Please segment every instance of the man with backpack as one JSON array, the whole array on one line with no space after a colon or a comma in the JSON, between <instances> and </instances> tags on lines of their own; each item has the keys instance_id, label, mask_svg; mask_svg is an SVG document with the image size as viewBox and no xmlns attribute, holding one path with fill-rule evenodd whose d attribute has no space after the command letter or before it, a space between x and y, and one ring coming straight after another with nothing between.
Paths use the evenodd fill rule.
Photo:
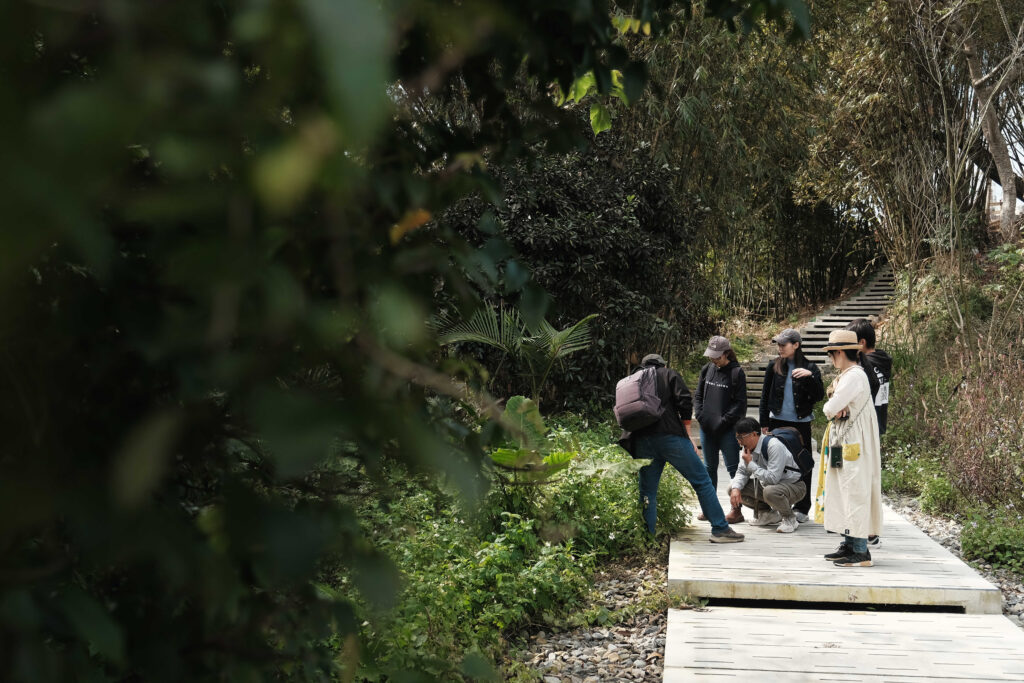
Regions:
<instances>
[{"instance_id":1,"label":"man with backpack","mask_svg":"<svg viewBox=\"0 0 1024 683\"><path fill-rule=\"evenodd\" d=\"M639 494L643 519L650 534L655 534L657 513L656 502L657 490L665 464L671 464L694 488L703 513L711 523L712 531L709 541L716 543L731 543L743 541L744 536L734 531L728 524L705 466L697 454L689 435L689 426L692 409L691 395L679 373L667 367L663 358L657 354L649 354L643 358L641 369L620 381L616 388L615 418L625 430L618 442L634 458L651 460L639 470Z\"/></svg>"},{"instance_id":2,"label":"man with backpack","mask_svg":"<svg viewBox=\"0 0 1024 683\"><path fill-rule=\"evenodd\" d=\"M874 326L869 319L859 318L848 323L846 329L856 333L861 353L864 360L864 368L868 377L879 429L879 436L884 435L887 427L887 416L892 368L892 358L888 353L875 347L876 337ZM876 546L880 544L878 535L869 535L867 545Z\"/></svg>"},{"instance_id":3,"label":"man with backpack","mask_svg":"<svg viewBox=\"0 0 1024 683\"><path fill-rule=\"evenodd\" d=\"M754 509L756 518L750 523L754 526L778 524L777 533L792 533L800 526L792 506L803 498L807 486L802 480L803 473L794 454L784 440L790 439L788 434L762 434L760 424L752 418L744 417L737 421L735 427L737 440L743 448L742 462L730 484L730 502L734 505L744 504ZM794 428L795 437L799 439L799 434Z\"/></svg>"}]
</instances>

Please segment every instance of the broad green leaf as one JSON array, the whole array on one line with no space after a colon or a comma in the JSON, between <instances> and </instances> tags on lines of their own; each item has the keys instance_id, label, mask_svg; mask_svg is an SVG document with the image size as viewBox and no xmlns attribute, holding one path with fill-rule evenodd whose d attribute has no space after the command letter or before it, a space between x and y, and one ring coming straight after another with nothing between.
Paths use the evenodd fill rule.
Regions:
<instances>
[{"instance_id":1,"label":"broad green leaf","mask_svg":"<svg viewBox=\"0 0 1024 683\"><path fill-rule=\"evenodd\" d=\"M579 102L590 93L596 89L596 84L593 72L588 72L575 80L572 85L567 99L575 102Z\"/></svg>"},{"instance_id":2,"label":"broad green leaf","mask_svg":"<svg viewBox=\"0 0 1024 683\"><path fill-rule=\"evenodd\" d=\"M346 143L364 144L382 124L387 122L389 105L387 90L391 77L389 66L393 43L382 4L371 0L302 0L327 83L327 87L338 113Z\"/></svg>"},{"instance_id":3,"label":"broad green leaf","mask_svg":"<svg viewBox=\"0 0 1024 683\"><path fill-rule=\"evenodd\" d=\"M494 463L499 466L510 469L515 469L524 467L530 464L535 464L538 459L535 453L527 449L498 448L492 451L489 456Z\"/></svg>"},{"instance_id":4,"label":"broad green leaf","mask_svg":"<svg viewBox=\"0 0 1024 683\"><path fill-rule=\"evenodd\" d=\"M385 554L374 552L372 554L360 555L353 559L352 564L355 582L362 596L373 606L378 609L387 609L393 606L397 598L401 585L401 577L393 562Z\"/></svg>"},{"instance_id":5,"label":"broad green leaf","mask_svg":"<svg viewBox=\"0 0 1024 683\"><path fill-rule=\"evenodd\" d=\"M135 507L142 503L159 483L172 453L180 422L180 416L172 412L158 412L145 419L130 432L112 464L112 486L115 499L124 507Z\"/></svg>"},{"instance_id":6,"label":"broad green leaf","mask_svg":"<svg viewBox=\"0 0 1024 683\"><path fill-rule=\"evenodd\" d=\"M59 600L65 616L78 636L92 647L96 653L113 663L118 664L123 663L125 651L124 635L121 628L97 600L79 589L73 588L66 591Z\"/></svg>"},{"instance_id":7,"label":"broad green leaf","mask_svg":"<svg viewBox=\"0 0 1024 683\"><path fill-rule=\"evenodd\" d=\"M505 412L505 418L513 424L521 432L515 436L520 442L520 447L535 451L543 451L547 444L546 436L547 430L536 403L530 399L520 396L514 396L507 401Z\"/></svg>"},{"instance_id":8,"label":"broad green leaf","mask_svg":"<svg viewBox=\"0 0 1024 683\"><path fill-rule=\"evenodd\" d=\"M546 471L550 474L561 470L569 466L578 453L566 451L555 451L544 456L543 461Z\"/></svg>"},{"instance_id":9,"label":"broad green leaf","mask_svg":"<svg viewBox=\"0 0 1024 683\"><path fill-rule=\"evenodd\" d=\"M603 104L597 103L593 103L590 108L590 121L592 129L596 135L611 129L611 118L608 109Z\"/></svg>"}]
</instances>

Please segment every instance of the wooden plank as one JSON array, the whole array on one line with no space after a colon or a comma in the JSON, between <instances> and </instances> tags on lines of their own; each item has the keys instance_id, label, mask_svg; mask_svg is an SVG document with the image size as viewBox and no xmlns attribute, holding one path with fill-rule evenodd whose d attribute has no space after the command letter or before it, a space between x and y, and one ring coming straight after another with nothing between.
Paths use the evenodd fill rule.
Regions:
<instances>
[{"instance_id":1,"label":"wooden plank","mask_svg":"<svg viewBox=\"0 0 1024 683\"><path fill-rule=\"evenodd\" d=\"M948 681L1024 681L1024 632L1003 616L824 610L796 610L714 607L703 610L669 610L664 673L665 682L701 680L712 678L783 681Z\"/></svg>"},{"instance_id":2,"label":"wooden plank","mask_svg":"<svg viewBox=\"0 0 1024 683\"><path fill-rule=\"evenodd\" d=\"M701 597L772 601L776 600L862 604L961 606L967 613L998 614L1001 610L1001 591L888 507L884 508L882 545L870 548L874 566L866 568L838 568L822 557L836 549L842 537L826 533L821 524L807 523L791 534L778 534L775 527L752 527L749 523L735 525L747 538L738 544L709 544L710 526L705 522L697 522L673 540L670 551L668 581L671 592ZM729 477L722 458L719 474L719 500L727 511ZM748 521L753 518L749 508L743 508Z\"/></svg>"}]
</instances>

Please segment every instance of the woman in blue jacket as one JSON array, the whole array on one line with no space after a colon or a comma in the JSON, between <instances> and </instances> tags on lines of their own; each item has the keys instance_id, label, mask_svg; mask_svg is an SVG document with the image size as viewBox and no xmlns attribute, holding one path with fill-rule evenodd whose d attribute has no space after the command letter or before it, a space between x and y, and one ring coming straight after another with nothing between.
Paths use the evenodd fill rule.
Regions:
<instances>
[{"instance_id":1,"label":"woman in blue jacket","mask_svg":"<svg viewBox=\"0 0 1024 683\"><path fill-rule=\"evenodd\" d=\"M730 479L735 476L738 466L740 448L734 432L734 424L745 415L747 406L746 393L746 378L727 337L713 336L703 354L711 360L701 370L694 396L694 412L699 425L703 458L713 484L717 488L719 461L719 452L723 454ZM725 517L730 524L744 522L741 508L735 506Z\"/></svg>"},{"instance_id":2,"label":"woman in blue jacket","mask_svg":"<svg viewBox=\"0 0 1024 683\"><path fill-rule=\"evenodd\" d=\"M801 349L801 336L796 329L788 328L779 333L772 341L778 345L779 357L766 366L759 411L763 433L784 426L794 427L799 431L808 450L813 452L811 437L811 427L814 405L824 398L825 392L818 366L806 358ZM803 499L794 505L799 522L807 521L811 503L811 471L801 479L806 484L806 493Z\"/></svg>"}]
</instances>

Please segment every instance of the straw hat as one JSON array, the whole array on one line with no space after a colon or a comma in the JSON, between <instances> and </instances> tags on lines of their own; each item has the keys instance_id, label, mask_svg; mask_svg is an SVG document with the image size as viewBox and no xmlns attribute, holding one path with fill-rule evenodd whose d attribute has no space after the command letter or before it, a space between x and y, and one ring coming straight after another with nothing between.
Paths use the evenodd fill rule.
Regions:
<instances>
[{"instance_id":1,"label":"straw hat","mask_svg":"<svg viewBox=\"0 0 1024 683\"><path fill-rule=\"evenodd\" d=\"M833 330L829 335L828 343L823 350L828 351L854 349L860 348L856 332L849 330Z\"/></svg>"}]
</instances>

